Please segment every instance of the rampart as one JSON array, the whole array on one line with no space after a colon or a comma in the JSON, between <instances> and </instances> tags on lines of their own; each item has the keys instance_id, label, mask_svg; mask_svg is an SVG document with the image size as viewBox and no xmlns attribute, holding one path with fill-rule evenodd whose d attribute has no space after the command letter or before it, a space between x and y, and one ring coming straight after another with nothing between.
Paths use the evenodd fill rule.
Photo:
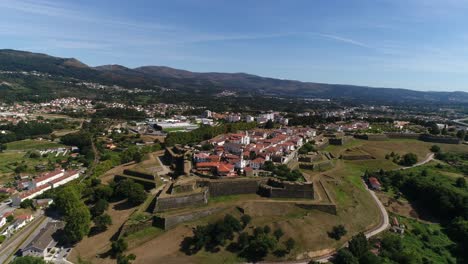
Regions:
<instances>
[{"instance_id":1,"label":"rampart","mask_svg":"<svg viewBox=\"0 0 468 264\"><path fill-rule=\"evenodd\" d=\"M150 180L144 179L138 177L122 175L115 175L114 177L114 181L117 182L122 181L120 180L129 179L134 181L137 183L141 184L144 188L146 190L150 190L156 188L156 181L155 183L154 179Z\"/></svg>"},{"instance_id":2,"label":"rampart","mask_svg":"<svg viewBox=\"0 0 468 264\"><path fill-rule=\"evenodd\" d=\"M122 172L127 175L132 176L149 180L154 180L154 176L151 174L141 172L133 170L127 169L126 169Z\"/></svg>"},{"instance_id":3,"label":"rampart","mask_svg":"<svg viewBox=\"0 0 468 264\"><path fill-rule=\"evenodd\" d=\"M164 214L156 215L154 221L154 225L161 228L166 230L171 228L175 226L180 223L196 220L210 215L219 212L225 208L219 207L209 208L196 211L193 211L176 214Z\"/></svg>"},{"instance_id":4,"label":"rampart","mask_svg":"<svg viewBox=\"0 0 468 264\"><path fill-rule=\"evenodd\" d=\"M209 191L209 196L212 197L231 195L248 194L253 194L257 193L260 183L267 181L265 178L240 178L238 179L213 179L201 180L196 183L200 186L204 186L208 187Z\"/></svg>"},{"instance_id":5,"label":"rampart","mask_svg":"<svg viewBox=\"0 0 468 264\"><path fill-rule=\"evenodd\" d=\"M331 138L329 138L329 144L332 145L344 145L348 142L350 138L345 136L341 137Z\"/></svg>"},{"instance_id":6,"label":"rampart","mask_svg":"<svg viewBox=\"0 0 468 264\"><path fill-rule=\"evenodd\" d=\"M175 173L179 175L189 175L192 167L191 164L192 164L190 158L191 158L190 151L179 146L175 146L173 147L166 147L164 155L164 160L165 158L166 162L170 163L172 168L173 168Z\"/></svg>"},{"instance_id":7,"label":"rampart","mask_svg":"<svg viewBox=\"0 0 468 264\"><path fill-rule=\"evenodd\" d=\"M385 134L355 134L354 137L360 139L372 141L384 141L389 139L389 137Z\"/></svg>"},{"instance_id":8,"label":"rampart","mask_svg":"<svg viewBox=\"0 0 468 264\"><path fill-rule=\"evenodd\" d=\"M368 160L375 159L374 157L368 154L360 154L356 155L348 154L343 154L341 157L341 159L346 160Z\"/></svg>"},{"instance_id":9,"label":"rampart","mask_svg":"<svg viewBox=\"0 0 468 264\"><path fill-rule=\"evenodd\" d=\"M331 160L328 160L324 161L316 163L299 163L299 168L304 169L312 170L317 171L324 171L333 168L333 163Z\"/></svg>"},{"instance_id":10,"label":"rampart","mask_svg":"<svg viewBox=\"0 0 468 264\"><path fill-rule=\"evenodd\" d=\"M160 195L156 199L155 212L160 212L173 209L178 209L187 207L191 206L195 206L206 205L208 202L208 188L197 188L190 192L174 193L172 192L173 184L169 184L162 191Z\"/></svg>"},{"instance_id":11,"label":"rampart","mask_svg":"<svg viewBox=\"0 0 468 264\"><path fill-rule=\"evenodd\" d=\"M274 198L297 198L314 199L314 192L313 183L300 183L294 182L282 181L275 179L270 179L265 183L260 184L259 189L259 193L264 196Z\"/></svg>"},{"instance_id":12,"label":"rampart","mask_svg":"<svg viewBox=\"0 0 468 264\"><path fill-rule=\"evenodd\" d=\"M416 139L414 140L420 139L420 135L422 134L416 133L401 133L393 132L389 132L384 134L391 139Z\"/></svg>"},{"instance_id":13,"label":"rampart","mask_svg":"<svg viewBox=\"0 0 468 264\"><path fill-rule=\"evenodd\" d=\"M440 143L447 144L460 144L461 142L460 138L452 137L437 136L426 134L422 134L419 139L426 142Z\"/></svg>"}]
</instances>

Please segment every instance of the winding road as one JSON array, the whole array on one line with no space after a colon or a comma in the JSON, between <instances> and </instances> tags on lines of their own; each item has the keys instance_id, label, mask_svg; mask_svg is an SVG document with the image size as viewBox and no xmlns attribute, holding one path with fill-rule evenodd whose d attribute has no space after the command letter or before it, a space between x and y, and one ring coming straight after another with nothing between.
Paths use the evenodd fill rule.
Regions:
<instances>
[{"instance_id":1,"label":"winding road","mask_svg":"<svg viewBox=\"0 0 468 264\"><path fill-rule=\"evenodd\" d=\"M365 235L368 239L381 233L390 227L390 225L388 213L383 205L376 195L374 191L368 188L367 184L364 183L366 189L370 194L379 208L382 217L382 221L380 225L370 230L365 232ZM396 170L404 170L424 165L428 163L434 159L434 153L429 153L425 159L419 162L412 166L399 168ZM325 263L329 262L333 258L336 253L336 250L332 252L317 258L311 259L320 263ZM281 262L281 264L308 264L310 260L299 260L301 261ZM341 247L346 247L348 243L347 242Z\"/></svg>"}]
</instances>

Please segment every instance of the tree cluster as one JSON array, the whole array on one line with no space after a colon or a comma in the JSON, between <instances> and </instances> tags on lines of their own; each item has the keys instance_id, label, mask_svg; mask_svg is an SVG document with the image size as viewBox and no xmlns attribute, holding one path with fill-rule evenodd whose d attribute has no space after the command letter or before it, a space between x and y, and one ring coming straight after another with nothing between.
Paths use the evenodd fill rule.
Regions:
<instances>
[{"instance_id":1,"label":"tree cluster","mask_svg":"<svg viewBox=\"0 0 468 264\"><path fill-rule=\"evenodd\" d=\"M237 123L222 124L217 126L202 126L199 128L189 132L175 132L169 133L165 140L165 144L168 146L172 146L176 144L195 144L205 140L207 140L221 134L235 132L239 130L249 130L257 127L257 123L253 122L248 123L241 122Z\"/></svg>"},{"instance_id":2,"label":"tree cluster","mask_svg":"<svg viewBox=\"0 0 468 264\"><path fill-rule=\"evenodd\" d=\"M64 241L72 244L78 242L85 236L89 233L90 229L91 215L88 208L81 199L80 193L75 186L71 185L67 185L62 188L57 189L54 196L54 201L55 207L63 217L63 218L66 223L64 230Z\"/></svg>"},{"instance_id":3,"label":"tree cluster","mask_svg":"<svg viewBox=\"0 0 468 264\"><path fill-rule=\"evenodd\" d=\"M130 179L126 179L115 183L113 186L114 188L113 194L115 198L122 199L127 199L128 203L132 205L138 205L142 203L146 200L147 196L147 194L144 189L143 185L137 183Z\"/></svg>"},{"instance_id":4,"label":"tree cluster","mask_svg":"<svg viewBox=\"0 0 468 264\"><path fill-rule=\"evenodd\" d=\"M274 163L270 161L266 161L264 165L264 169L267 171L271 171L272 172L272 176L283 180L292 181L296 181L302 178L302 173L297 169L292 170L284 164L279 165L275 165Z\"/></svg>"},{"instance_id":5,"label":"tree cluster","mask_svg":"<svg viewBox=\"0 0 468 264\"><path fill-rule=\"evenodd\" d=\"M181 246L181 250L189 255L194 254L203 249L213 253L217 252L223 247L230 251L235 252L241 257L253 262L260 261L270 253L273 253L278 256L283 256L291 252L295 245L295 241L290 238L284 241L282 246L278 243L284 234L282 230L278 229L273 232L269 226L259 227L254 228L251 235L245 229L250 222L251 218L247 215L243 215L240 221L231 215L227 214L223 219L211 224L203 226L197 226L193 231L193 236L185 238Z\"/></svg>"}]
</instances>

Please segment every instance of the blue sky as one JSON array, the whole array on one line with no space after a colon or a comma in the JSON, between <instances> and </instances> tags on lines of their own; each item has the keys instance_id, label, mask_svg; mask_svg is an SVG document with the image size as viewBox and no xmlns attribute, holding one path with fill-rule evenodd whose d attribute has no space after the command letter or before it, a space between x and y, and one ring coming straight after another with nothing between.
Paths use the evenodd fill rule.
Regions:
<instances>
[{"instance_id":1,"label":"blue sky","mask_svg":"<svg viewBox=\"0 0 468 264\"><path fill-rule=\"evenodd\" d=\"M40 52L62 57L74 57L91 66L106 64L120 64L130 67L145 65L162 65L195 71L244 72L270 77L317 82L350 84L428 90L468 90L468 0L263 0L134 0L130 1L108 0L53 1L49 0L0 0L0 47Z\"/></svg>"}]
</instances>

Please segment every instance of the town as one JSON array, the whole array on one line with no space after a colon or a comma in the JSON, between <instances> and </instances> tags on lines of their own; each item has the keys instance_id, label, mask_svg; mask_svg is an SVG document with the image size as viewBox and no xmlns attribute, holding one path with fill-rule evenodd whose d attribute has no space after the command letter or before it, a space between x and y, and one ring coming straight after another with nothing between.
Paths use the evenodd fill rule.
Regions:
<instances>
[{"instance_id":1,"label":"town","mask_svg":"<svg viewBox=\"0 0 468 264\"><path fill-rule=\"evenodd\" d=\"M411 170L416 166L429 166L441 151L432 148L454 149L464 146L467 128L460 113L448 109L440 109L439 114L416 113L396 114L399 110L389 107L343 107L339 110L329 110L294 113L273 111L263 112L217 112L185 105L164 104L152 105L130 105L74 98L58 98L46 103L30 103L2 104L0 116L2 169L1 206L1 247L3 263L21 256L32 256L56 263L75 263L77 258L93 258L101 253L89 249L87 243L97 243L119 229L117 238L112 243L112 251L115 243L134 244L141 240L156 241L187 224L226 214L252 219L245 225L252 225L261 219L260 215L267 214L271 220L280 223L282 214L286 213L328 218L331 241L339 241L348 233L363 232L369 238L390 231L404 236L409 221L399 215L386 192L389 187L386 179L371 174L370 168L400 168ZM69 186L89 186L84 205L92 214L74 215L55 206L60 202L60 189ZM362 180L367 189L354 202L368 204L369 208L355 209L345 212L340 192L358 191L348 185L352 177ZM77 244L66 243L54 234L71 232L63 214L92 220L94 224L87 223L81 228L92 230L74 237ZM290 246L282 256L266 252L259 258L280 259L297 254L302 257L325 261L332 255L300 252L308 245L315 249L315 243L300 241L305 246ZM340 223L335 216L360 213L359 209L372 211L372 218ZM360 163L369 165L346 179L339 175ZM123 188L137 188L140 196L134 197L122 193ZM277 237L277 243L294 243L299 237L288 233L287 241ZM131 209L124 216L114 207L122 202ZM272 203L285 211L279 214L265 210ZM278 234L288 227L284 224L271 224ZM125 249L113 255L120 259L133 257L124 253ZM255 256L245 255L240 251L238 257L256 260ZM413 145L405 153L402 147L406 144ZM147 259L140 257L144 263L156 257L149 255ZM129 250L137 252L141 246L133 246ZM370 229L360 229L361 225L371 225ZM136 231L144 238L133 236ZM314 224L304 226L312 229Z\"/></svg>"}]
</instances>

